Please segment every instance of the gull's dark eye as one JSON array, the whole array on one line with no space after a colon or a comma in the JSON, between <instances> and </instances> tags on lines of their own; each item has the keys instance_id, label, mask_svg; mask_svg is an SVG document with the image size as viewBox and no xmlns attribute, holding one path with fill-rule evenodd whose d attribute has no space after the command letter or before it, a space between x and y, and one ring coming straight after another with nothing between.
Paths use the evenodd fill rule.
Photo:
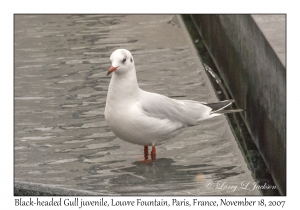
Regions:
<instances>
[{"instance_id":1,"label":"gull's dark eye","mask_svg":"<svg viewBox=\"0 0 300 210\"><path fill-rule=\"evenodd\" d=\"M122 61L122 63L125 63L126 61L126 56Z\"/></svg>"}]
</instances>

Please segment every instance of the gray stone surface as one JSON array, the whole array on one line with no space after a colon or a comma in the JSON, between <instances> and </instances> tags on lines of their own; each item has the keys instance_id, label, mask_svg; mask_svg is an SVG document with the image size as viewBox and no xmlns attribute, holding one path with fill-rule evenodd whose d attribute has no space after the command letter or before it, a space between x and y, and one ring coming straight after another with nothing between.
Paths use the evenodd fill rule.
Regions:
<instances>
[{"instance_id":1,"label":"gray stone surface","mask_svg":"<svg viewBox=\"0 0 300 210\"><path fill-rule=\"evenodd\" d=\"M251 15L259 28L266 38L284 66L286 66L286 15L282 14L283 15Z\"/></svg>"},{"instance_id":2,"label":"gray stone surface","mask_svg":"<svg viewBox=\"0 0 300 210\"><path fill-rule=\"evenodd\" d=\"M225 117L223 116L199 123L199 125L188 128L175 139L157 148L157 161L147 164L137 162L143 158L143 148L120 140L109 130L103 116L107 90L110 77L106 77L107 70L110 66L109 56L116 48L125 48L131 51L135 59L139 84L142 89L159 93L175 98L212 102L217 100L207 77L179 16L177 21L169 22L173 15L15 15L15 93L14 162L15 194L54 195L209 195L260 195L259 190L246 190L241 188L241 182L254 182ZM207 183L221 184L238 187L235 191L213 187L207 187Z\"/></svg>"}]
</instances>

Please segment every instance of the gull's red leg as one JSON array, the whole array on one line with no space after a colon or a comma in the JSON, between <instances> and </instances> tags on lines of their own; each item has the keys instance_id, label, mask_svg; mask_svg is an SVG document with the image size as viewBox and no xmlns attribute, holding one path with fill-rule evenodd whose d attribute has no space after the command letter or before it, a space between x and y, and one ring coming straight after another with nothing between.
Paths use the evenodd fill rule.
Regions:
<instances>
[{"instance_id":1,"label":"gull's red leg","mask_svg":"<svg viewBox=\"0 0 300 210\"><path fill-rule=\"evenodd\" d=\"M148 160L148 146L144 146L144 156L145 160Z\"/></svg>"},{"instance_id":2,"label":"gull's red leg","mask_svg":"<svg viewBox=\"0 0 300 210\"><path fill-rule=\"evenodd\" d=\"M155 146L152 146L151 156L151 160L155 160L156 158L156 150Z\"/></svg>"},{"instance_id":3,"label":"gull's red leg","mask_svg":"<svg viewBox=\"0 0 300 210\"><path fill-rule=\"evenodd\" d=\"M149 155L148 150L148 146L144 146L144 160L138 162L148 163L154 160L155 160L156 154L155 147L152 146L151 156L151 160L149 160L148 155Z\"/></svg>"}]
</instances>

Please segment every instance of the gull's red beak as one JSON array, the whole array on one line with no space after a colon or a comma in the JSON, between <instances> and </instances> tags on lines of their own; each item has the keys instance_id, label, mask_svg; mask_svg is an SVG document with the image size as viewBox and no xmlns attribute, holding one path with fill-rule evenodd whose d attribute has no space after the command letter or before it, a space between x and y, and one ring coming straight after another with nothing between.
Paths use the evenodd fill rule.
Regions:
<instances>
[{"instance_id":1,"label":"gull's red beak","mask_svg":"<svg viewBox=\"0 0 300 210\"><path fill-rule=\"evenodd\" d=\"M107 73L107 76L117 69L119 67L115 67L111 66Z\"/></svg>"}]
</instances>

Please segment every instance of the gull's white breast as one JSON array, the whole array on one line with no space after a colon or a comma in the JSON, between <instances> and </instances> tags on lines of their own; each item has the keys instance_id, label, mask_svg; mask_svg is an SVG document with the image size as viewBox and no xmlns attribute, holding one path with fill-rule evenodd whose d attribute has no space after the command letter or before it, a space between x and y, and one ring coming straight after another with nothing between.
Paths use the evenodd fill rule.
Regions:
<instances>
[{"instance_id":1,"label":"gull's white breast","mask_svg":"<svg viewBox=\"0 0 300 210\"><path fill-rule=\"evenodd\" d=\"M148 116L143 110L139 102L135 101L130 103L123 104L113 103L108 102L105 109L105 117L108 125L115 135L121 139L131 143L148 146L153 145L159 145L172 138L180 132L179 129L183 127L182 123L178 122L171 121L168 119L161 119L153 117Z\"/></svg>"}]
</instances>

